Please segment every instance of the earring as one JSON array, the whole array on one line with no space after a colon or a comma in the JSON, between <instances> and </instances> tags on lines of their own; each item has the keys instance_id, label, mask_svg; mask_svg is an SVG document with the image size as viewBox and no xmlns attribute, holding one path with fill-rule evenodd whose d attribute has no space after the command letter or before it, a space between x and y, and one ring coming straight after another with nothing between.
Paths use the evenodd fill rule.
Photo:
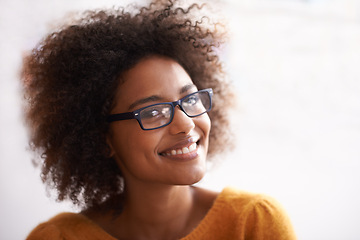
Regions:
<instances>
[{"instance_id":1,"label":"earring","mask_svg":"<svg viewBox=\"0 0 360 240\"><path fill-rule=\"evenodd\" d=\"M121 176L116 177L118 178L118 194L122 194L124 192L125 186L125 182L123 177Z\"/></svg>"}]
</instances>

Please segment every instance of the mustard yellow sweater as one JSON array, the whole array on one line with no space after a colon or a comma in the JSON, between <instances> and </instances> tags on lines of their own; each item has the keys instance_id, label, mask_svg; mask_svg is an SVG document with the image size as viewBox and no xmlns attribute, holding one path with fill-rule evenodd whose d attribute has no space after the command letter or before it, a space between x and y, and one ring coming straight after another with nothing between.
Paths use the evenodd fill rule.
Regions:
<instances>
[{"instance_id":1,"label":"mustard yellow sweater","mask_svg":"<svg viewBox=\"0 0 360 240\"><path fill-rule=\"evenodd\" d=\"M272 199L266 196L247 193L229 188L225 188L219 195L211 208L205 217L195 229L187 236L180 240L261 240L291 240L296 239L293 229L288 218L279 205ZM97 225L83 215L72 213L61 213L48 221L37 226L30 234L26 240L89 240L95 239L108 240L116 240Z\"/></svg>"}]
</instances>

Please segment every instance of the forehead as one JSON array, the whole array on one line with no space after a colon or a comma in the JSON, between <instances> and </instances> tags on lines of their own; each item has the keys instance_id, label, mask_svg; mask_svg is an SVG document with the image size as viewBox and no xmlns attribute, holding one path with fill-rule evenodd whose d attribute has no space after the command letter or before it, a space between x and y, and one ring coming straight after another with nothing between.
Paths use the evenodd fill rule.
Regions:
<instances>
[{"instance_id":1,"label":"forehead","mask_svg":"<svg viewBox=\"0 0 360 240\"><path fill-rule=\"evenodd\" d=\"M143 97L147 97L155 95L169 98L173 97L177 100L180 89L186 85L192 84L192 81L190 77L180 64L169 58L158 56L152 56L143 59L132 68L122 74L121 79L123 82L118 88L116 96L116 102L120 101L124 104L131 104L131 102Z\"/></svg>"}]
</instances>

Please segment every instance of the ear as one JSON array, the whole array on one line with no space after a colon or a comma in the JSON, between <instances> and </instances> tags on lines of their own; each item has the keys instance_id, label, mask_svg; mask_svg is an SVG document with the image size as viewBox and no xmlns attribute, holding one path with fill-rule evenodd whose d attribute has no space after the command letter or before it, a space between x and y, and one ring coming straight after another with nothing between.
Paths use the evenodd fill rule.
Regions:
<instances>
[{"instance_id":1,"label":"ear","mask_svg":"<svg viewBox=\"0 0 360 240\"><path fill-rule=\"evenodd\" d=\"M107 134L106 138L106 142L110 150L110 153L109 151L108 156L109 158L114 156L115 154L114 148L113 148L110 134Z\"/></svg>"}]
</instances>

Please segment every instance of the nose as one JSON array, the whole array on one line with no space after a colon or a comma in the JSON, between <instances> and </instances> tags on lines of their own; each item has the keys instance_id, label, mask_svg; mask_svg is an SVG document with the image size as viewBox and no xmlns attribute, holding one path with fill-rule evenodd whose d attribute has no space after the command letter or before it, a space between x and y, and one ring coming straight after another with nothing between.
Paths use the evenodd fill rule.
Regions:
<instances>
[{"instance_id":1,"label":"nose","mask_svg":"<svg viewBox=\"0 0 360 240\"><path fill-rule=\"evenodd\" d=\"M171 124L169 125L171 134L176 134L181 133L188 134L195 128L195 124L192 118L188 117L178 106L176 107L175 107L173 120Z\"/></svg>"}]
</instances>

